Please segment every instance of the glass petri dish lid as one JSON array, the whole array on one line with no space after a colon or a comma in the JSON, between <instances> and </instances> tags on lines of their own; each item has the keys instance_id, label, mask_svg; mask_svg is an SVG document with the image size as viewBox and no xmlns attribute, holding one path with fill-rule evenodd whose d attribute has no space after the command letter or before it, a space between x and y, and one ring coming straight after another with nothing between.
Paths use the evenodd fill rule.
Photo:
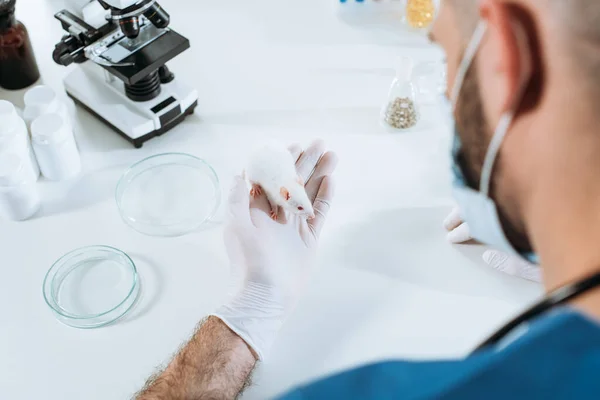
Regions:
<instances>
[{"instance_id":1,"label":"glass petri dish lid","mask_svg":"<svg viewBox=\"0 0 600 400\"><path fill-rule=\"evenodd\" d=\"M136 302L139 292L140 284L135 264L128 255L117 249L106 246L90 246L75 250L65 255L55 262L46 274L43 284L43 293L45 301L60 322L73 327L86 329L104 326L116 321L128 312Z\"/></svg>"},{"instance_id":2,"label":"glass petri dish lid","mask_svg":"<svg viewBox=\"0 0 600 400\"><path fill-rule=\"evenodd\" d=\"M212 218L220 205L221 197L218 176L212 167L205 161L192 155L181 153L167 153L149 157L133 165L125 171L116 188L116 202L121 216L125 223L140 233L153 236L181 236L198 228Z\"/></svg>"}]
</instances>

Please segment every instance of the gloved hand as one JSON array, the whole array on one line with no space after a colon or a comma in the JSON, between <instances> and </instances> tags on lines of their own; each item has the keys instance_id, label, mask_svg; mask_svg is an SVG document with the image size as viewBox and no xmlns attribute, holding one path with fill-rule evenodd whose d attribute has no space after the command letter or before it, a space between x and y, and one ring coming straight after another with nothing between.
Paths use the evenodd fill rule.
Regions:
<instances>
[{"instance_id":1,"label":"gloved hand","mask_svg":"<svg viewBox=\"0 0 600 400\"><path fill-rule=\"evenodd\" d=\"M488 250L484 252L482 257L485 263L497 270L511 275L536 282L541 282L541 271L539 266L530 263L497 250ZM444 227L448 230L447 239L452 243L461 243L472 240L468 225L462 219L460 215L460 211L456 206L444 221Z\"/></svg>"},{"instance_id":2,"label":"gloved hand","mask_svg":"<svg viewBox=\"0 0 600 400\"><path fill-rule=\"evenodd\" d=\"M242 286L227 303L216 310L215 315L244 340L256 353L260 360L264 359L278 332L297 302L311 273L316 253L318 239L325 222L333 196L333 183L330 177L338 162L334 153L325 153L323 142L315 142L303 153L296 147L289 149L297 160L296 167L299 175L304 179L308 197L312 199L316 218L308 220L292 215L282 215L276 222L269 217L270 207L264 194L251 199L244 179L237 176L229 197L230 219L225 231L225 244L234 272L242 275Z\"/></svg>"},{"instance_id":3,"label":"gloved hand","mask_svg":"<svg viewBox=\"0 0 600 400\"><path fill-rule=\"evenodd\" d=\"M540 267L518 258L496 250L488 250L483 253L482 257L485 262L493 268L499 271L528 280L540 283L542 279Z\"/></svg>"},{"instance_id":4,"label":"gloved hand","mask_svg":"<svg viewBox=\"0 0 600 400\"><path fill-rule=\"evenodd\" d=\"M443 223L444 227L448 230L447 239L450 242L455 244L464 242L468 241L472 239L468 225L462 221L459 208L456 206L446 218Z\"/></svg>"}]
</instances>

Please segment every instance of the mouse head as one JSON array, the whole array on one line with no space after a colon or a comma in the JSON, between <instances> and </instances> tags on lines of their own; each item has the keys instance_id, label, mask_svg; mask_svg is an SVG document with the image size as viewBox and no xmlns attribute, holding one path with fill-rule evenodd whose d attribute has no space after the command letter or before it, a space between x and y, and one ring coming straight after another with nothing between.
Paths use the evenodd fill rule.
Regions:
<instances>
[{"instance_id":1,"label":"mouse head","mask_svg":"<svg viewBox=\"0 0 600 400\"><path fill-rule=\"evenodd\" d=\"M280 187L280 195L282 199L282 204L285 210L296 215L303 216L310 218L314 218L314 211L311 202L308 197L305 190L304 185L294 182L294 184Z\"/></svg>"}]
</instances>

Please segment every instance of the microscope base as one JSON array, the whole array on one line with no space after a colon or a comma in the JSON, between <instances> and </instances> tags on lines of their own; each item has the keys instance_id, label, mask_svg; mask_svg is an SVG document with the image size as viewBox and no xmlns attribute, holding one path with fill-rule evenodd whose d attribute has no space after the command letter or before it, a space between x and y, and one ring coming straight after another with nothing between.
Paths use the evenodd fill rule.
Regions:
<instances>
[{"instance_id":1,"label":"microscope base","mask_svg":"<svg viewBox=\"0 0 600 400\"><path fill-rule=\"evenodd\" d=\"M123 82L113 78L101 68L92 63L88 62L76 67L64 80L67 94L78 104L101 120L131 143L137 148L142 147L143 143L168 131L180 123L189 115L193 114L198 98L197 91L181 85L177 80L161 85L161 94L154 99L143 102L136 102L129 99L125 94Z\"/></svg>"},{"instance_id":2,"label":"microscope base","mask_svg":"<svg viewBox=\"0 0 600 400\"><path fill-rule=\"evenodd\" d=\"M74 101L76 105L80 106L88 112L93 115L104 123L115 132L131 143L136 148L141 148L145 142L155 137L160 136L180 123L188 116L194 113L194 111L197 105L197 100L185 111L166 125L157 130L150 132L143 136L133 139L124 132L107 120L69 93L66 94Z\"/></svg>"}]
</instances>

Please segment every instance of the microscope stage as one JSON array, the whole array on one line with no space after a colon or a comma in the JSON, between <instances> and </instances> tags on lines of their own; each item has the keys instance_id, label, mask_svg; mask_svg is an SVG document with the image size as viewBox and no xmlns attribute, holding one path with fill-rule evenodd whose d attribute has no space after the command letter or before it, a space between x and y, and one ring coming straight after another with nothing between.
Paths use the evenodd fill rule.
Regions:
<instances>
[{"instance_id":1,"label":"microscope stage","mask_svg":"<svg viewBox=\"0 0 600 400\"><path fill-rule=\"evenodd\" d=\"M134 64L131 66L109 66L103 67L109 72L116 77L129 84L134 84L186 50L191 47L188 39L169 29L165 30L159 30L151 25L149 25L140 31L140 37L133 39L124 38L118 43L111 47L103 56L114 49L120 49L124 52L128 52L129 56L109 61L116 62L128 62ZM138 49L132 48L128 46L135 46L138 42L147 43ZM144 37L145 33L156 38L151 41Z\"/></svg>"}]
</instances>

